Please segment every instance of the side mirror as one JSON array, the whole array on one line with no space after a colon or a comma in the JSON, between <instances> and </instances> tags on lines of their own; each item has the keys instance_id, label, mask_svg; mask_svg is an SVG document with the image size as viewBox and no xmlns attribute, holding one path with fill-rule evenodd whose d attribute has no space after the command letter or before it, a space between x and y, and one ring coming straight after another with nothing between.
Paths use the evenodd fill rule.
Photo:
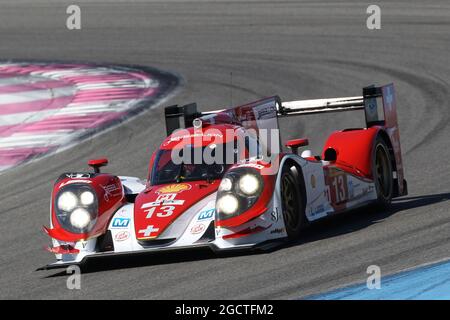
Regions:
<instances>
[{"instance_id":1,"label":"side mirror","mask_svg":"<svg viewBox=\"0 0 450 320\"><path fill-rule=\"evenodd\" d=\"M292 153L297 154L298 152L298 148L300 147L309 145L309 143L308 139L291 139L293 140L288 140L285 144L285 146L290 148Z\"/></svg>"},{"instance_id":2,"label":"side mirror","mask_svg":"<svg viewBox=\"0 0 450 320\"><path fill-rule=\"evenodd\" d=\"M102 158L100 159L92 159L88 161L88 165L93 168L95 173L100 173L100 169L99 168L107 165L108 163L108 159L106 158Z\"/></svg>"}]
</instances>

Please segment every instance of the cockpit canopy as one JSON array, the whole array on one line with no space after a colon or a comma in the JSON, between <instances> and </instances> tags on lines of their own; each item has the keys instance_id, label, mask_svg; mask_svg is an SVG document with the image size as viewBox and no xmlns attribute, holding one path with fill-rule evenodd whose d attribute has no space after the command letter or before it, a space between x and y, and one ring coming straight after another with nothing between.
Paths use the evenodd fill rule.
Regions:
<instances>
[{"instance_id":1,"label":"cockpit canopy","mask_svg":"<svg viewBox=\"0 0 450 320\"><path fill-rule=\"evenodd\" d=\"M207 126L200 129L191 128L175 132L164 141L155 156L150 180L153 185L186 181L206 180L207 181L221 179L227 170L234 164L247 161L254 158L258 158L261 153L261 148L256 137L241 127L230 125L216 125L214 126Z\"/></svg>"}]
</instances>

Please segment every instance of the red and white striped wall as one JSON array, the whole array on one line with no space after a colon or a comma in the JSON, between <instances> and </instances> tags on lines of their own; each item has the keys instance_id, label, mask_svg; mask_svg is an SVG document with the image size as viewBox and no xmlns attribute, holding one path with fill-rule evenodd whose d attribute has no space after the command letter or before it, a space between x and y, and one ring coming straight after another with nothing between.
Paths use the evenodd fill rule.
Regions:
<instances>
[{"instance_id":1,"label":"red and white striped wall","mask_svg":"<svg viewBox=\"0 0 450 320\"><path fill-rule=\"evenodd\" d=\"M145 108L149 108L172 91L178 82L174 76L153 69L121 66L107 66L83 64L41 63L0 63L0 172L59 149L122 120Z\"/></svg>"}]
</instances>

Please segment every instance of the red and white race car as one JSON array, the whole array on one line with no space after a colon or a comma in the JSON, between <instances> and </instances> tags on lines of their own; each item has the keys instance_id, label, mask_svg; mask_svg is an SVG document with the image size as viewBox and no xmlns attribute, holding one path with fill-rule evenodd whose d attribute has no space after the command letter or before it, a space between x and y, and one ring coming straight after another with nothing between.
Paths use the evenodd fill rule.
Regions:
<instances>
[{"instance_id":1,"label":"red and white race car","mask_svg":"<svg viewBox=\"0 0 450 320\"><path fill-rule=\"evenodd\" d=\"M366 205L388 206L392 198L408 194L403 172L394 88L392 84L381 87L364 87L362 96L340 98L281 102L278 97L271 97L245 105L223 110L199 113L195 104L166 107L165 112L168 136L151 157L148 177L145 182L137 178L101 173L99 168L107 164L107 159L90 160L89 164L95 172L63 173L54 184L51 203L50 227L43 227L54 243L48 250L56 255L57 262L47 265L44 269L83 263L88 258L109 255L133 254L143 252L205 247L217 250L264 248L281 239L295 239L300 235L302 228L310 222ZM298 149L308 145L308 139L295 139L284 143L292 152L281 152L278 117L355 110L365 110L366 128L340 130L330 135L320 156L315 156L307 149L298 155ZM184 128L180 128L180 118L184 118Z\"/></svg>"}]
</instances>

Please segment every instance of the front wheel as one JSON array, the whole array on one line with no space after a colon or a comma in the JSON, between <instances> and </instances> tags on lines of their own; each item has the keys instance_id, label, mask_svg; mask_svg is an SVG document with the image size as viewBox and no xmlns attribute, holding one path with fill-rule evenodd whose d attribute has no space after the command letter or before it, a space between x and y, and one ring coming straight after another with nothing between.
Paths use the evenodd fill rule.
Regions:
<instances>
[{"instance_id":1,"label":"front wheel","mask_svg":"<svg viewBox=\"0 0 450 320\"><path fill-rule=\"evenodd\" d=\"M392 166L391 157L387 146L384 140L379 136L376 141L374 152L373 162L374 166L373 173L377 195L377 205L383 208L387 207L391 202L393 194L393 185Z\"/></svg>"},{"instance_id":2,"label":"front wheel","mask_svg":"<svg viewBox=\"0 0 450 320\"><path fill-rule=\"evenodd\" d=\"M302 183L295 176L291 169L288 166L284 166L281 177L281 189L282 211L287 235L290 240L298 238L304 221L304 202L300 190L299 183Z\"/></svg>"}]
</instances>

